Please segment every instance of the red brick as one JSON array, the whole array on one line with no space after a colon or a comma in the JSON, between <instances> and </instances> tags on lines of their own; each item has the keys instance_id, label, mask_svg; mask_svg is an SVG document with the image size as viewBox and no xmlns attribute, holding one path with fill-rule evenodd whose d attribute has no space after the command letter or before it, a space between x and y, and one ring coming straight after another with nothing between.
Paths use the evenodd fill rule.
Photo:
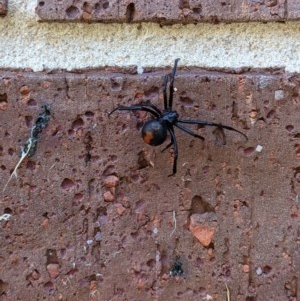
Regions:
<instances>
[{"instance_id":1,"label":"red brick","mask_svg":"<svg viewBox=\"0 0 300 301\"><path fill-rule=\"evenodd\" d=\"M36 11L41 20L46 21L71 21L102 22L157 22L161 24L187 23L204 22L237 22L260 21L276 21L299 20L300 16L300 10L298 0L270 0L262 1L226 0L222 1L208 0L203 1L193 0L183 0L165 1L157 0L153 1L147 0L126 0L100 1L78 1L70 0L66 1L52 0L46 1L42 0L38 0Z\"/></svg>"},{"instance_id":2,"label":"red brick","mask_svg":"<svg viewBox=\"0 0 300 301\"><path fill-rule=\"evenodd\" d=\"M5 16L7 13L7 0L0 0L0 16Z\"/></svg>"},{"instance_id":3,"label":"red brick","mask_svg":"<svg viewBox=\"0 0 300 301\"><path fill-rule=\"evenodd\" d=\"M199 141L181 132L176 132L179 147L178 174L168 178L172 167L172 150L161 153L162 147L145 146L138 130L147 116L127 112L117 113L108 118L107 113L119 104L131 104L149 100L158 107L163 108L162 82L166 69L140 75L102 71L93 71L84 73L0 71L0 102L5 104L0 112L0 146L1 214L11 214L9 220L1 220L1 246L0 250L1 270L1 297L24 301L51 298L87 300L99 295L104 300L173 300L179 296L185 300L202 299L209 294L215 300L224 300L226 293L224 282L229 286L232 300L243 300L255 298L259 300L283 300L295 297L295 287L299 226L300 162L297 156L300 150L299 142L300 76L277 71L221 72L196 69L179 69L175 82L174 107L183 118L200 118L233 126L247 134L248 142L235 133L226 132L227 145L216 145L212 128L194 128L206 138L205 142ZM20 148L27 138L32 124L40 111L42 104L50 104L51 119L39 137L36 154L22 163L17 172L18 178L13 178L3 193L3 187L19 158ZM209 248L202 246L189 230L189 221L193 213L203 215L206 211L214 213L215 232ZM182 265L183 275L173 279L169 273L177 259ZM106 203L102 195L112 189L115 200ZM150 164L141 165L139 158L141 153L146 151ZM106 187L109 175L119 178L114 187ZM49 274L49 264L59 264L59 273ZM259 269L270 272L259 275L255 271ZM243 272L248 264L250 273ZM258 145L262 146L261 151L256 151Z\"/></svg>"}]
</instances>

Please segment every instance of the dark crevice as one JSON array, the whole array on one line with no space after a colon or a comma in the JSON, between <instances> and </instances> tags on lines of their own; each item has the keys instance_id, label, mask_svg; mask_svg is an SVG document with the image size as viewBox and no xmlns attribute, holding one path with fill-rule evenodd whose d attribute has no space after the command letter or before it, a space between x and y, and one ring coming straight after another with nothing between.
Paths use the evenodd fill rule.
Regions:
<instances>
[{"instance_id":1,"label":"dark crevice","mask_svg":"<svg viewBox=\"0 0 300 301\"><path fill-rule=\"evenodd\" d=\"M179 5L180 9L190 9L190 5L189 0L180 0L180 4Z\"/></svg>"},{"instance_id":2,"label":"dark crevice","mask_svg":"<svg viewBox=\"0 0 300 301\"><path fill-rule=\"evenodd\" d=\"M126 12L126 19L128 23L132 22L134 18L135 11L135 7L134 3L130 3L127 7Z\"/></svg>"},{"instance_id":3,"label":"dark crevice","mask_svg":"<svg viewBox=\"0 0 300 301\"><path fill-rule=\"evenodd\" d=\"M84 138L85 150L86 150L85 157L85 162L86 164L90 162L91 160L92 144L93 140L90 132L87 132Z\"/></svg>"}]
</instances>

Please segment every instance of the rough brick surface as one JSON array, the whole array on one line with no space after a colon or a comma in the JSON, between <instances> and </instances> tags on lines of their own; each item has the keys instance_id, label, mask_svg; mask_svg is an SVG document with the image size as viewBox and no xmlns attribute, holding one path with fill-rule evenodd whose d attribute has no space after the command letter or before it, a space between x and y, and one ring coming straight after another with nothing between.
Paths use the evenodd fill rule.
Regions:
<instances>
[{"instance_id":1,"label":"rough brick surface","mask_svg":"<svg viewBox=\"0 0 300 301\"><path fill-rule=\"evenodd\" d=\"M213 128L201 128L197 131L207 139L204 143L177 130L179 150L178 174L168 178L172 165L172 149L161 153L162 147L151 147L143 143L139 131L147 116L141 113L116 113L109 118L106 113L119 104L131 104L148 100L161 108L163 101L161 88L164 71L158 71L140 75L105 72L75 73L43 73L0 71L0 172L1 176L0 253L0 300L226 300L226 283L230 290L231 300L299 300L299 257L300 131L299 122L300 100L299 95L300 77L283 73L265 74L252 72L235 74L194 70L179 70L175 82L176 90L174 106L182 117L205 119L233 126L247 134L248 142L236 133L226 132L227 145L219 146ZM19 158L19 152L44 104L50 105L51 119L39 138L36 153L20 165L15 178L2 190Z\"/></svg>"},{"instance_id":2,"label":"rough brick surface","mask_svg":"<svg viewBox=\"0 0 300 301\"><path fill-rule=\"evenodd\" d=\"M84 1L64 0L66 1L52 0L46 1L42 0L38 0L36 11L41 20L54 21L63 21L118 22L141 22L145 21L158 22L162 24L184 23L205 22L234 22L257 21L278 21L295 20L300 19L300 10L298 0L265 0L260 1L226 0L222 1L208 0L202 1L192 0L160 1L138 0Z\"/></svg>"},{"instance_id":3,"label":"rough brick surface","mask_svg":"<svg viewBox=\"0 0 300 301\"><path fill-rule=\"evenodd\" d=\"M6 15L7 11L7 0L0 0L0 16L2 16Z\"/></svg>"}]
</instances>

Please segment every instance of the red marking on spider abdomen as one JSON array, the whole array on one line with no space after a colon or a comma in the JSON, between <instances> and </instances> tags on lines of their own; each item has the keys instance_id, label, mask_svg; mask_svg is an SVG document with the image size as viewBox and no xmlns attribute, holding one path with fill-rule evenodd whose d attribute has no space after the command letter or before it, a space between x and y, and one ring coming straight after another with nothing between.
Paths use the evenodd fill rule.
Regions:
<instances>
[{"instance_id":1,"label":"red marking on spider abdomen","mask_svg":"<svg viewBox=\"0 0 300 301\"><path fill-rule=\"evenodd\" d=\"M150 144L151 144L151 142L153 138L153 134L149 131L148 131L143 135L143 139L145 143Z\"/></svg>"}]
</instances>

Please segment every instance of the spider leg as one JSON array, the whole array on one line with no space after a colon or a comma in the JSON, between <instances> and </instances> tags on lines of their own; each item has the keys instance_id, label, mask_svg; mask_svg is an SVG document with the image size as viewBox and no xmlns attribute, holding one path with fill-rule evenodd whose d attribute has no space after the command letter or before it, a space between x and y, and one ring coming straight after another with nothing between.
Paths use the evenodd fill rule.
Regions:
<instances>
[{"instance_id":1,"label":"spider leg","mask_svg":"<svg viewBox=\"0 0 300 301\"><path fill-rule=\"evenodd\" d=\"M194 124L206 126L213 126L226 129L232 131L234 131L240 134L246 138L247 141L248 139L248 138L245 134L240 131L235 129L232 127L224 125L211 122L207 121L195 120L188 120L178 119L177 122L179 123L190 124Z\"/></svg>"},{"instance_id":2,"label":"spider leg","mask_svg":"<svg viewBox=\"0 0 300 301\"><path fill-rule=\"evenodd\" d=\"M164 78L163 89L164 105L164 109L167 110L168 106L167 91L167 86L169 75L165 75Z\"/></svg>"},{"instance_id":3,"label":"spider leg","mask_svg":"<svg viewBox=\"0 0 300 301\"><path fill-rule=\"evenodd\" d=\"M151 105L150 106L140 105L134 105L129 107L125 106L119 106L112 110L108 115L109 116L116 111L136 111L140 110L141 111L145 111L151 113L154 117L159 118L160 116L160 111L155 107Z\"/></svg>"},{"instance_id":4,"label":"spider leg","mask_svg":"<svg viewBox=\"0 0 300 301\"><path fill-rule=\"evenodd\" d=\"M174 148L174 152L173 167L173 173L167 176L170 176L168 177L175 175L177 171L177 166L178 152L178 148L176 139L173 127L169 127L171 128L168 128L168 131L171 137L171 141L173 144Z\"/></svg>"},{"instance_id":5,"label":"spider leg","mask_svg":"<svg viewBox=\"0 0 300 301\"><path fill-rule=\"evenodd\" d=\"M150 104L145 105L143 106L149 106L150 107L160 115L162 114L161 110L156 107L157 106Z\"/></svg>"},{"instance_id":6,"label":"spider leg","mask_svg":"<svg viewBox=\"0 0 300 301\"><path fill-rule=\"evenodd\" d=\"M176 59L174 65L172 73L170 76L171 80L170 78L170 87L169 104L168 109L172 109L173 100L174 86L174 80L177 66L178 62L181 59L177 58L179 59Z\"/></svg>"},{"instance_id":7,"label":"spider leg","mask_svg":"<svg viewBox=\"0 0 300 301\"><path fill-rule=\"evenodd\" d=\"M178 124L174 124L174 126L180 129L186 133L196 138L198 138L202 140L203 142L205 139L205 138L195 133L191 130L182 126Z\"/></svg>"},{"instance_id":8,"label":"spider leg","mask_svg":"<svg viewBox=\"0 0 300 301\"><path fill-rule=\"evenodd\" d=\"M162 150L160 151L163 152L173 145L173 141L171 137L171 142Z\"/></svg>"}]
</instances>

